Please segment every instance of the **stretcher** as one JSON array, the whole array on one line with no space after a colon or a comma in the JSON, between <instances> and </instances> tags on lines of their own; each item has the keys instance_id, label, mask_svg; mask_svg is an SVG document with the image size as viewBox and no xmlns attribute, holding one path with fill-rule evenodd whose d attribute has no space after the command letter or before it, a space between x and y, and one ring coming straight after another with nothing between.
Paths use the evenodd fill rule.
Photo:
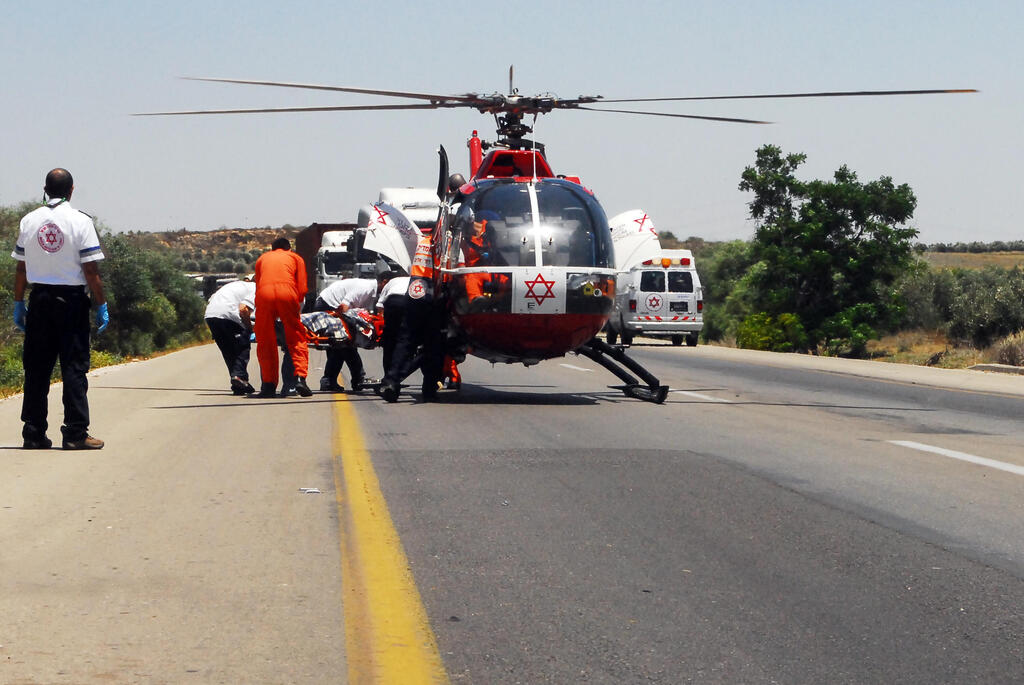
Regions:
<instances>
[{"instance_id":1,"label":"stretcher","mask_svg":"<svg viewBox=\"0 0 1024 685\"><path fill-rule=\"evenodd\" d=\"M365 349L371 349L379 345L384 326L383 316L371 312L365 309L352 308L343 313L326 311L304 313L300 315L307 334L307 341L310 347L321 350L326 350L353 346Z\"/></svg>"}]
</instances>

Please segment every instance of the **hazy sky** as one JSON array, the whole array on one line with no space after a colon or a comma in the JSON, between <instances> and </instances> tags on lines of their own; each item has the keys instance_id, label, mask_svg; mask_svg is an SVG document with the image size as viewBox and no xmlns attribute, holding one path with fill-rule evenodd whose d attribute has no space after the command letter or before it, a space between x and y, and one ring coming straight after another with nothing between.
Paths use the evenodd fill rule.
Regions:
<instances>
[{"instance_id":1,"label":"hazy sky","mask_svg":"<svg viewBox=\"0 0 1024 685\"><path fill-rule=\"evenodd\" d=\"M380 187L436 184L436 147L444 144L457 171L469 171L465 143L473 129L494 140L493 120L472 110L238 115L154 118L129 116L132 112L213 108L394 103L392 98L183 81L178 76L216 76L445 93L506 91L510 63L522 94L601 95L610 98L869 89L980 88L979 95L664 103L650 109L771 120L777 124L760 126L561 110L539 118L536 133L557 173L578 174L612 215L631 208L646 209L661 230L713 239L750 238L755 227L746 216L749 196L737 190L741 172L764 142L807 155L803 178L826 178L845 163L865 182L885 175L913 187L919 202L913 222L923 242L1023 239L1020 166L1024 155L1024 4L1021 0L801 2L568 2L460 3L303 1L45 2L0 1L0 61L3 65L1 205L39 199L45 172L64 165L76 176L75 204L115 231L276 225L355 220L359 206L375 200Z\"/></svg>"}]
</instances>

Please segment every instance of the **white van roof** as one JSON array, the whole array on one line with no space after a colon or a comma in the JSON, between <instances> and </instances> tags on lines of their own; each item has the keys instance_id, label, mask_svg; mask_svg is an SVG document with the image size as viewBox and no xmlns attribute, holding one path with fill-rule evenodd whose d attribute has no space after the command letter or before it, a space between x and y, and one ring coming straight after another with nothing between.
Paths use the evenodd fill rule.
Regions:
<instances>
[{"instance_id":1,"label":"white van roof","mask_svg":"<svg viewBox=\"0 0 1024 685\"><path fill-rule=\"evenodd\" d=\"M661 254L662 257L667 257L675 261L681 258L689 258L692 265L693 261L693 256L691 250L687 249L662 249Z\"/></svg>"}]
</instances>

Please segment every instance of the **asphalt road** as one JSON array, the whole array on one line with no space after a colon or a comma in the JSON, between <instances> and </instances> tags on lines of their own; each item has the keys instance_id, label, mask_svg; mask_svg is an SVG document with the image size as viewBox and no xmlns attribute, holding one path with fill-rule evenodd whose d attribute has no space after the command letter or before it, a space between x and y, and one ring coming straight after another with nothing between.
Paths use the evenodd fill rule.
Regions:
<instances>
[{"instance_id":1,"label":"asphalt road","mask_svg":"<svg viewBox=\"0 0 1024 685\"><path fill-rule=\"evenodd\" d=\"M1024 378L716 349L635 345L632 354L675 390L663 406L639 402L607 387L618 382L586 358L569 357L529 369L468 361L462 390L425 405L414 391L392 406L369 394L263 401L228 396L218 353L209 346L97 373L92 380L93 429L109 446L96 454L21 451L17 399L0 403L0 420L9 448L0 453L0 683L87 682L355 682L346 625L355 602L341 579L351 493L339 488L339 456L358 436L369 456L391 518L451 683L1016 683L1024 677ZM341 410L354 412L355 425L338 424ZM369 369L379 367L379 355L368 353Z\"/></svg>"}]
</instances>

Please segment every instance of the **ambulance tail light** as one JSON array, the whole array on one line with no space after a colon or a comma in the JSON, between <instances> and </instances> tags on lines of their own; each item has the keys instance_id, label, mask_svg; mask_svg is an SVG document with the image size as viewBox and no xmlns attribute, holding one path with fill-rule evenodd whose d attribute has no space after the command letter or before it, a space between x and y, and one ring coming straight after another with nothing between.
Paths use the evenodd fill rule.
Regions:
<instances>
[{"instance_id":1,"label":"ambulance tail light","mask_svg":"<svg viewBox=\"0 0 1024 685\"><path fill-rule=\"evenodd\" d=\"M687 257L684 257L680 258L680 265L685 266L689 266L691 262L691 259Z\"/></svg>"},{"instance_id":2,"label":"ambulance tail light","mask_svg":"<svg viewBox=\"0 0 1024 685\"><path fill-rule=\"evenodd\" d=\"M637 300L633 299L629 299L629 311L632 312L636 312L637 308Z\"/></svg>"},{"instance_id":3,"label":"ambulance tail light","mask_svg":"<svg viewBox=\"0 0 1024 685\"><path fill-rule=\"evenodd\" d=\"M701 300L697 300L696 304L696 308L697 312L702 312L703 310L703 301Z\"/></svg>"}]
</instances>

